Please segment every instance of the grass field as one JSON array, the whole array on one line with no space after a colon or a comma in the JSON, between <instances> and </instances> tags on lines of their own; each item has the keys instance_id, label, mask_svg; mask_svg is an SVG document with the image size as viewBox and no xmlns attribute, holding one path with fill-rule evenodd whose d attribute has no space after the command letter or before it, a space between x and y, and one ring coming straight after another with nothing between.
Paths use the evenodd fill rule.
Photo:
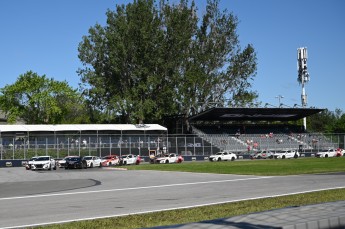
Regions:
<instances>
[{"instance_id":1,"label":"grass field","mask_svg":"<svg viewBox=\"0 0 345 229\"><path fill-rule=\"evenodd\" d=\"M310 158L288 159L271 159L249 160L226 161L222 162L184 162L180 164L157 164L133 166L127 166L127 169L134 170L150 170L173 171L193 172L202 173L232 174L255 175L285 175L308 174L336 172L345 172L345 157L340 157L338 158Z\"/></svg>"},{"instance_id":2,"label":"grass field","mask_svg":"<svg viewBox=\"0 0 345 229\"><path fill-rule=\"evenodd\" d=\"M87 221L68 223L60 225L53 225L40 228L49 228L53 229L62 228L66 229L75 228L139 228L179 224L234 216L293 206L297 206L327 202L345 200L345 189L331 190L287 196L245 201L187 209L137 215ZM181 164L144 165L134 166L126 166L130 170L154 170L175 171L228 174L278 175L288 175L337 172L345 172L345 158L306 158L283 160L249 160L226 162L185 162Z\"/></svg>"}]
</instances>

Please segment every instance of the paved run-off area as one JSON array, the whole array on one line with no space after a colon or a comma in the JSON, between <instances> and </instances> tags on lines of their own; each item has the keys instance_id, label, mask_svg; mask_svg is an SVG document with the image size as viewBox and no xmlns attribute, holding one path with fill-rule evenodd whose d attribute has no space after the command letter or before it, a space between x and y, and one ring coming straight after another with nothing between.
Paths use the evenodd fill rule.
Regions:
<instances>
[{"instance_id":1,"label":"paved run-off area","mask_svg":"<svg viewBox=\"0 0 345 229\"><path fill-rule=\"evenodd\" d=\"M336 188L345 187L345 173L315 175L281 176L259 176L237 175L206 174L179 172L112 170L105 168L98 168L83 170L70 170L44 171L39 172L27 171L23 168L0 168L0 228L10 228L27 227L31 225L40 225L106 217L182 208L251 199L291 194Z\"/></svg>"}]
</instances>

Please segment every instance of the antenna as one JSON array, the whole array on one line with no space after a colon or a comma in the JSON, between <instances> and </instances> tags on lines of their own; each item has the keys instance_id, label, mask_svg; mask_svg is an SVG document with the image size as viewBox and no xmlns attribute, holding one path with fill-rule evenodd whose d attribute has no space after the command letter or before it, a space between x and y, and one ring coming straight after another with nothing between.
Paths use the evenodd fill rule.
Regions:
<instances>
[{"instance_id":1,"label":"antenna","mask_svg":"<svg viewBox=\"0 0 345 229\"><path fill-rule=\"evenodd\" d=\"M305 90L305 85L310 79L309 74L307 68L307 62L308 56L307 49L306 47L302 47L297 49L297 65L298 77L297 79L298 81L302 86L301 103L303 108L306 108L307 104L307 96ZM306 117L303 118L304 129L306 130Z\"/></svg>"}]
</instances>

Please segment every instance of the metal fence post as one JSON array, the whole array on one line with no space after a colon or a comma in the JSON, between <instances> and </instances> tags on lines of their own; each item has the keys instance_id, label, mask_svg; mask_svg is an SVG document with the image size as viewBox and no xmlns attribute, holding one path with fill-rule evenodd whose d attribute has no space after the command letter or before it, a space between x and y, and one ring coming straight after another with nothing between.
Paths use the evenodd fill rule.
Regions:
<instances>
[{"instance_id":1,"label":"metal fence post","mask_svg":"<svg viewBox=\"0 0 345 229\"><path fill-rule=\"evenodd\" d=\"M37 136L35 139L35 156L37 156L37 151L38 147L37 140Z\"/></svg>"},{"instance_id":2,"label":"metal fence post","mask_svg":"<svg viewBox=\"0 0 345 229\"><path fill-rule=\"evenodd\" d=\"M46 148L46 155L44 156L48 156L48 138L46 138L46 143L45 146L46 144L45 150Z\"/></svg>"},{"instance_id":3,"label":"metal fence post","mask_svg":"<svg viewBox=\"0 0 345 229\"><path fill-rule=\"evenodd\" d=\"M59 146L58 142L59 144L58 138L57 136L56 140L56 144L55 142L56 146L56 150L57 158L59 158Z\"/></svg>"},{"instance_id":4,"label":"metal fence post","mask_svg":"<svg viewBox=\"0 0 345 229\"><path fill-rule=\"evenodd\" d=\"M70 155L70 140L68 137L67 141L68 140L67 144L67 148L68 156Z\"/></svg>"},{"instance_id":5,"label":"metal fence post","mask_svg":"<svg viewBox=\"0 0 345 229\"><path fill-rule=\"evenodd\" d=\"M202 139L202 144L203 156L205 156L205 150L204 139L202 136L201 141Z\"/></svg>"}]
</instances>

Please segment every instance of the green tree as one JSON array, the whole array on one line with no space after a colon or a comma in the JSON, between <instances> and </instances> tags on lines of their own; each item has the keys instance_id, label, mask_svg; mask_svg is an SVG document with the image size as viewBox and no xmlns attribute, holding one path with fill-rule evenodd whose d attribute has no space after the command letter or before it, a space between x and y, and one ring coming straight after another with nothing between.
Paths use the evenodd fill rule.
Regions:
<instances>
[{"instance_id":1,"label":"green tree","mask_svg":"<svg viewBox=\"0 0 345 229\"><path fill-rule=\"evenodd\" d=\"M330 111L327 109L319 113L309 117L307 120L308 131L311 132L335 133L345 133L345 115L342 110L338 109L334 111Z\"/></svg>"},{"instance_id":2,"label":"green tree","mask_svg":"<svg viewBox=\"0 0 345 229\"><path fill-rule=\"evenodd\" d=\"M0 107L5 113L8 118L8 123L13 123L20 119L29 124L50 124L73 123L80 123L82 116L83 121L87 123L86 115L82 115L84 113L83 105L83 100L77 91L68 86L67 82L61 82L50 79L45 76L46 75L41 76L31 71L29 71L24 74L20 75L15 83L11 85L7 85L3 88L0 89Z\"/></svg>"},{"instance_id":3,"label":"green tree","mask_svg":"<svg viewBox=\"0 0 345 229\"><path fill-rule=\"evenodd\" d=\"M98 24L90 28L89 33L79 45L79 57L84 66L79 72L81 79L83 92L97 111L104 113L112 120L114 115L120 117L120 121L126 123L149 122L159 122L163 116L178 114L183 114L185 118L189 116L216 105L224 106L227 101L233 106L249 104L253 105L258 95L250 90L250 82L256 74L256 54L252 45L248 45L242 50L240 46L236 29L238 24L238 18L231 13L219 11L219 0L207 1L206 11L201 20L197 17L197 10L194 1L182 0L176 5L171 5L163 0L159 1L158 6L155 0L138 0L126 5L116 5L116 11L107 10L107 25L103 27Z\"/></svg>"},{"instance_id":4,"label":"green tree","mask_svg":"<svg viewBox=\"0 0 345 229\"><path fill-rule=\"evenodd\" d=\"M343 113L336 122L334 126L335 126L333 130L333 133L345 133L345 113Z\"/></svg>"}]
</instances>

